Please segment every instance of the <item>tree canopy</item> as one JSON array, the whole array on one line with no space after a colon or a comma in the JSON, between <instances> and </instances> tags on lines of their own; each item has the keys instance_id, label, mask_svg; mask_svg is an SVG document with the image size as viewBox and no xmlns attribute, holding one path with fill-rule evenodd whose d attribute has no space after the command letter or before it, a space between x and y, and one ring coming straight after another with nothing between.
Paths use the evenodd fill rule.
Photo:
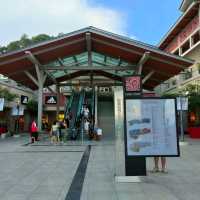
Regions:
<instances>
[{"instance_id":1,"label":"tree canopy","mask_svg":"<svg viewBox=\"0 0 200 200\"><path fill-rule=\"evenodd\" d=\"M41 34L34 36L30 38L29 38L27 34L23 34L19 40L10 42L7 46L0 46L0 54L2 54L16 50L24 48L29 46L32 45L45 41L55 38L54 36L50 36L46 34ZM63 35L59 33L58 36L59 36Z\"/></svg>"},{"instance_id":2,"label":"tree canopy","mask_svg":"<svg viewBox=\"0 0 200 200\"><path fill-rule=\"evenodd\" d=\"M5 100L9 102L12 101L17 97L19 96L10 92L9 91L8 89L0 87L0 98L5 98Z\"/></svg>"}]
</instances>

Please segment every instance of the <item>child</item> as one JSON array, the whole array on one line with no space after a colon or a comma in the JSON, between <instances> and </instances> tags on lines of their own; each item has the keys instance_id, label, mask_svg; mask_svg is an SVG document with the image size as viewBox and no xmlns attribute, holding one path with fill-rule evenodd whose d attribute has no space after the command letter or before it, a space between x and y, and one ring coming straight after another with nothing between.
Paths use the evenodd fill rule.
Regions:
<instances>
[{"instance_id":1,"label":"child","mask_svg":"<svg viewBox=\"0 0 200 200\"><path fill-rule=\"evenodd\" d=\"M58 125L57 121L54 121L51 129L51 143L55 144L55 143L59 142L59 134Z\"/></svg>"}]
</instances>

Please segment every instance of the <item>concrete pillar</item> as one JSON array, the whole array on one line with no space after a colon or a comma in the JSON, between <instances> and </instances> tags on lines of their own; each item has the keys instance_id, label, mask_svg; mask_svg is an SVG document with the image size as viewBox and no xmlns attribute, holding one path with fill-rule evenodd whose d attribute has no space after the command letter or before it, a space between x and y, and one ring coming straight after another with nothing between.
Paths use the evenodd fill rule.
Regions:
<instances>
[{"instance_id":1,"label":"concrete pillar","mask_svg":"<svg viewBox=\"0 0 200 200\"><path fill-rule=\"evenodd\" d=\"M41 82L39 82L38 95L38 124L37 122L38 126L38 130L41 131L42 129L42 122L43 108L43 83Z\"/></svg>"},{"instance_id":2,"label":"concrete pillar","mask_svg":"<svg viewBox=\"0 0 200 200\"><path fill-rule=\"evenodd\" d=\"M60 110L60 88L57 84L56 86L57 98L56 114L56 118L58 119L58 117Z\"/></svg>"},{"instance_id":3,"label":"concrete pillar","mask_svg":"<svg viewBox=\"0 0 200 200\"><path fill-rule=\"evenodd\" d=\"M98 116L97 118L98 114L98 88L99 87L95 86L95 125L98 125Z\"/></svg>"},{"instance_id":4,"label":"concrete pillar","mask_svg":"<svg viewBox=\"0 0 200 200\"><path fill-rule=\"evenodd\" d=\"M114 89L114 107L115 125L115 175L118 176L125 176L125 152L124 133L124 102L123 87L121 86L115 86Z\"/></svg>"}]
</instances>

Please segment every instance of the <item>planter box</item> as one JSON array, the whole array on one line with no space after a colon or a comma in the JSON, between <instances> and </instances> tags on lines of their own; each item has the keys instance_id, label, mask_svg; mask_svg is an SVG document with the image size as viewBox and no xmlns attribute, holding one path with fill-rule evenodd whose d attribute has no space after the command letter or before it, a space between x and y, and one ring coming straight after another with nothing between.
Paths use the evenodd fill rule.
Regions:
<instances>
[{"instance_id":1,"label":"planter box","mask_svg":"<svg viewBox=\"0 0 200 200\"><path fill-rule=\"evenodd\" d=\"M188 130L189 134L191 138L200 138L200 127L189 127Z\"/></svg>"}]
</instances>

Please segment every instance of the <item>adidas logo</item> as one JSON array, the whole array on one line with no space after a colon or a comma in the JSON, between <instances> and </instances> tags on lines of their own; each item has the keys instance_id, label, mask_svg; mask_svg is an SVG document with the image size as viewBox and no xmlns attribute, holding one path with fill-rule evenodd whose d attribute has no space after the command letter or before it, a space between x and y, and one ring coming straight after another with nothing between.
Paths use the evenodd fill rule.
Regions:
<instances>
[{"instance_id":1,"label":"adidas logo","mask_svg":"<svg viewBox=\"0 0 200 200\"><path fill-rule=\"evenodd\" d=\"M47 102L49 104L56 104L57 103L55 99L53 98L55 97L50 97Z\"/></svg>"},{"instance_id":2,"label":"adidas logo","mask_svg":"<svg viewBox=\"0 0 200 200\"><path fill-rule=\"evenodd\" d=\"M23 100L23 103L26 104L28 103L28 98L26 96Z\"/></svg>"}]
</instances>

